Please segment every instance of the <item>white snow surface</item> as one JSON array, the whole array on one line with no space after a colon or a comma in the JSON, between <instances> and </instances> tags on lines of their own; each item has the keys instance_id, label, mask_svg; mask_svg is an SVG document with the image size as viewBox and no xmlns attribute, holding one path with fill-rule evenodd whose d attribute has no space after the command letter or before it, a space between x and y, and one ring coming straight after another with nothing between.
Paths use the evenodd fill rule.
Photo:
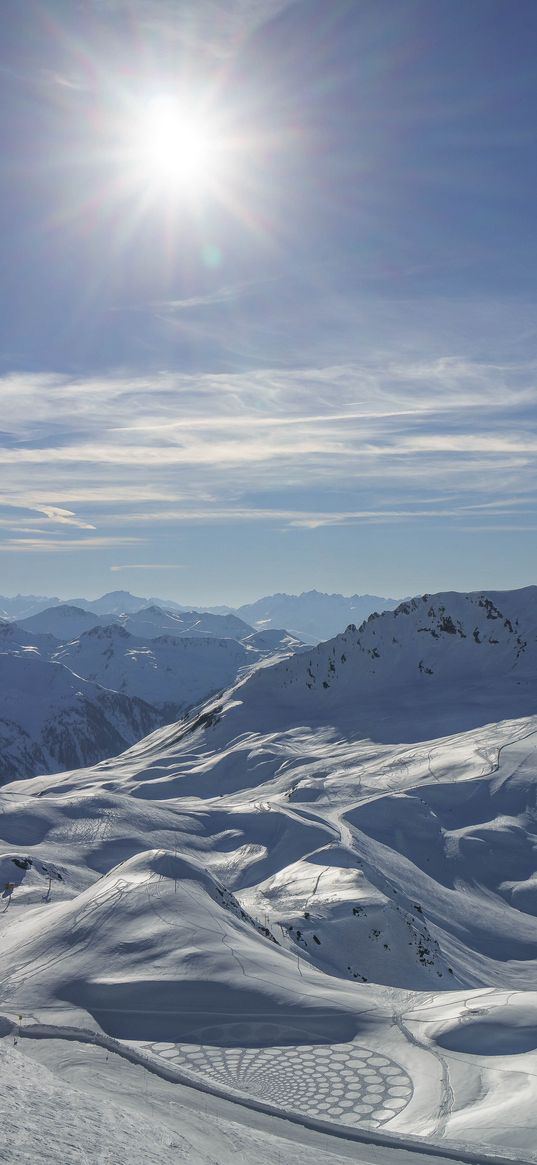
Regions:
<instances>
[{"instance_id":1,"label":"white snow surface","mask_svg":"<svg viewBox=\"0 0 537 1165\"><path fill-rule=\"evenodd\" d=\"M500 595L441 595L414 600L310 651L258 669L185 722L158 730L120 756L97 766L12 782L0 789L0 933L0 1053L8 1086L0 1097L8 1162L211 1162L337 1162L537 1160L537 791L536 592L532 589Z\"/></svg>"}]
</instances>

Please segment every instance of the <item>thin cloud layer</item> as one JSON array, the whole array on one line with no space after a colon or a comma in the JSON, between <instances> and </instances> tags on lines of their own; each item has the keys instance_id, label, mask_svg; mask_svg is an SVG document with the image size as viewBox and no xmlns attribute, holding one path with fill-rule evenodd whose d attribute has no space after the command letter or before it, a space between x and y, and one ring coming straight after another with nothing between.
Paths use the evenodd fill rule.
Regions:
<instances>
[{"instance_id":1,"label":"thin cloud layer","mask_svg":"<svg viewBox=\"0 0 537 1165\"><path fill-rule=\"evenodd\" d=\"M12 551L100 546L127 539L149 543L163 530L188 524L261 522L282 528L314 530L327 526L451 520L474 512L490 518L508 513L527 519L533 508L537 431L531 412L535 403L534 368L531 364L490 363L452 358L396 360L387 357L317 368L260 370L234 374L175 374L73 378L47 375L8 375L0 384L3 406L1 546ZM73 526L89 533L74 540L60 529ZM514 427L514 414L524 423Z\"/></svg>"}]
</instances>

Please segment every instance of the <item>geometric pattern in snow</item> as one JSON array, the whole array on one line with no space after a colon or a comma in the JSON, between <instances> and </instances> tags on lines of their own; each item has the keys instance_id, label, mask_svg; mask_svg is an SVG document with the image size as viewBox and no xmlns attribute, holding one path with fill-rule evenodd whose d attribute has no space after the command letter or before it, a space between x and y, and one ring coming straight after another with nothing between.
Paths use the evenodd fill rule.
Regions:
<instances>
[{"instance_id":1,"label":"geometric pattern in snow","mask_svg":"<svg viewBox=\"0 0 537 1165\"><path fill-rule=\"evenodd\" d=\"M256 1048L220 1047L205 1045L146 1043L145 1047L155 1055L171 1064L186 1067L199 1076L290 1112L310 1115L320 1119L355 1126L378 1127L391 1119L406 1107L413 1094L412 1081L402 1067L386 1056L354 1044L310 1045Z\"/></svg>"}]
</instances>

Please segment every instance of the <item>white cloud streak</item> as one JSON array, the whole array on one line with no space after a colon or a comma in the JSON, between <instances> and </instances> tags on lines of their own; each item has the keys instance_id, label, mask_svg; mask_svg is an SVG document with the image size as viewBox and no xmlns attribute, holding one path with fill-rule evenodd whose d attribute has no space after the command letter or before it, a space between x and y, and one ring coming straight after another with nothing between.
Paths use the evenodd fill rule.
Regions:
<instances>
[{"instance_id":1,"label":"white cloud streak","mask_svg":"<svg viewBox=\"0 0 537 1165\"><path fill-rule=\"evenodd\" d=\"M79 550L92 550L106 548L115 548L118 544L131 545L138 544L143 540L137 537L114 535L83 538L64 538L60 539L46 538L9 538L5 540L0 540L0 552L47 552Z\"/></svg>"},{"instance_id":2,"label":"white cloud streak","mask_svg":"<svg viewBox=\"0 0 537 1165\"><path fill-rule=\"evenodd\" d=\"M144 540L169 524L262 521L304 530L349 523L467 519L473 507L489 507L490 515L505 513L505 498L510 499L510 512L528 521L537 482L537 427L531 416L537 397L536 364L488 362L450 357L416 360L381 354L360 362L299 369L259 369L238 374L173 374L71 378L65 376L12 374L0 380L3 438L0 442L1 505L33 511L31 515L0 518L0 531L14 529L36 536L15 541L18 549L108 545L119 530L138 527ZM59 533L63 526L100 534L76 542ZM45 542L43 524L58 526L58 533Z\"/></svg>"},{"instance_id":3,"label":"white cloud streak","mask_svg":"<svg viewBox=\"0 0 537 1165\"><path fill-rule=\"evenodd\" d=\"M35 506L36 510L46 516L51 522L64 525L74 526L83 529L95 529L95 526L90 523L84 522L77 518L75 512L54 506Z\"/></svg>"},{"instance_id":4,"label":"white cloud streak","mask_svg":"<svg viewBox=\"0 0 537 1165\"><path fill-rule=\"evenodd\" d=\"M114 564L109 567L111 572L119 572L137 570L145 570L156 571L169 570L176 571L185 569L185 564L153 563L135 563L133 564Z\"/></svg>"}]
</instances>

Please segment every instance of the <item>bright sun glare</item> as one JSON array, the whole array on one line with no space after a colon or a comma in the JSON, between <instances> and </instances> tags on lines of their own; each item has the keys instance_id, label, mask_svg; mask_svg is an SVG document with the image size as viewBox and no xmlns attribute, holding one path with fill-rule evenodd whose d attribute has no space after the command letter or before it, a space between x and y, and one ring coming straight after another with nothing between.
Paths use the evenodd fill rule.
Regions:
<instances>
[{"instance_id":1,"label":"bright sun glare","mask_svg":"<svg viewBox=\"0 0 537 1165\"><path fill-rule=\"evenodd\" d=\"M218 146L210 127L196 111L185 107L176 98L169 96L160 96L149 101L141 117L136 151L139 155L139 162L151 182L189 189L193 191L202 190L215 176Z\"/></svg>"}]
</instances>

